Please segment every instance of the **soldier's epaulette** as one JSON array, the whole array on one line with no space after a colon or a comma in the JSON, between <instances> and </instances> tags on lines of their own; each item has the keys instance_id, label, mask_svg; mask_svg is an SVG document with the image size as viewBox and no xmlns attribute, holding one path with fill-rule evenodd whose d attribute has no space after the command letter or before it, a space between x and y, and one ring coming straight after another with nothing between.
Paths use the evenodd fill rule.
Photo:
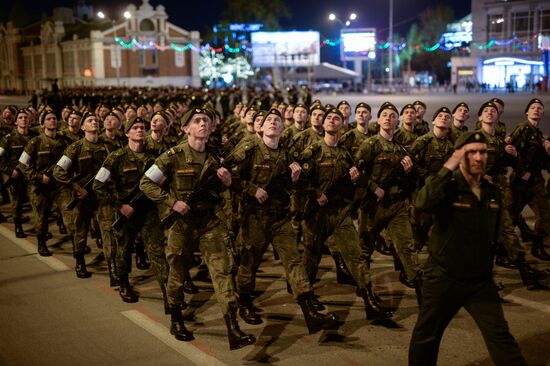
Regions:
<instances>
[{"instance_id":1,"label":"soldier's epaulette","mask_svg":"<svg viewBox=\"0 0 550 366\"><path fill-rule=\"evenodd\" d=\"M305 148L301 154L300 159L301 161L308 160L313 156L320 150L321 150L321 144L318 140Z\"/></svg>"},{"instance_id":2,"label":"soldier's epaulette","mask_svg":"<svg viewBox=\"0 0 550 366\"><path fill-rule=\"evenodd\" d=\"M238 163L242 161L257 147L258 147L257 140L258 139L252 139L243 144L238 146L228 155L228 159L231 159L233 162Z\"/></svg>"},{"instance_id":3,"label":"soldier's epaulette","mask_svg":"<svg viewBox=\"0 0 550 366\"><path fill-rule=\"evenodd\" d=\"M184 152L183 148L179 146L175 146L166 151L166 153L169 157L170 156L177 154L182 153Z\"/></svg>"}]
</instances>

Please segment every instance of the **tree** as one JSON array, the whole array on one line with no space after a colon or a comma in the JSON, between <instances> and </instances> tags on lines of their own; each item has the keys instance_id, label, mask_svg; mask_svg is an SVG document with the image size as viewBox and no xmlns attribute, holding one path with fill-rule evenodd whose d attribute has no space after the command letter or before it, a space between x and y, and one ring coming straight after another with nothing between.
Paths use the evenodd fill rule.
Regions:
<instances>
[{"instance_id":1,"label":"tree","mask_svg":"<svg viewBox=\"0 0 550 366\"><path fill-rule=\"evenodd\" d=\"M227 7L222 14L222 24L237 23L263 23L263 30L273 30L280 29L279 20L290 17L290 12L289 10L282 0L272 0L268 1L254 0L227 0Z\"/></svg>"}]
</instances>

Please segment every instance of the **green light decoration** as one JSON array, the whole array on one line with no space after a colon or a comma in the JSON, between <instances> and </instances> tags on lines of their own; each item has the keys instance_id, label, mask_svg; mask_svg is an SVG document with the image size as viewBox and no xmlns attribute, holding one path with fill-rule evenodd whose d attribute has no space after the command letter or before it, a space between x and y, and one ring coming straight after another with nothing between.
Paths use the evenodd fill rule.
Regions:
<instances>
[{"instance_id":1,"label":"green light decoration","mask_svg":"<svg viewBox=\"0 0 550 366\"><path fill-rule=\"evenodd\" d=\"M189 43L186 45L182 47L177 45L173 43L171 43L170 47L177 51L182 52L186 51L187 50L191 47L191 43Z\"/></svg>"},{"instance_id":2,"label":"green light decoration","mask_svg":"<svg viewBox=\"0 0 550 366\"><path fill-rule=\"evenodd\" d=\"M487 49L493 46L495 42L495 41L493 38L492 40L488 42L485 46L481 45L477 44L479 43L473 42L473 43L478 49L482 50Z\"/></svg>"},{"instance_id":3,"label":"green light decoration","mask_svg":"<svg viewBox=\"0 0 550 366\"><path fill-rule=\"evenodd\" d=\"M342 38L337 39L339 40L333 41L332 41L328 39L326 40L326 44L330 46L336 46L340 44L343 40Z\"/></svg>"},{"instance_id":4,"label":"green light decoration","mask_svg":"<svg viewBox=\"0 0 550 366\"><path fill-rule=\"evenodd\" d=\"M133 39L131 42L127 43L124 42L121 38L117 37L115 37L115 41L119 43L119 45L120 45L125 48L131 48L133 45Z\"/></svg>"},{"instance_id":5,"label":"green light decoration","mask_svg":"<svg viewBox=\"0 0 550 366\"><path fill-rule=\"evenodd\" d=\"M380 49L385 49L389 48L391 43L390 42L386 42L386 43L377 47Z\"/></svg>"},{"instance_id":6,"label":"green light decoration","mask_svg":"<svg viewBox=\"0 0 550 366\"><path fill-rule=\"evenodd\" d=\"M423 46L425 51L432 52L438 49L441 45L439 42L435 44L431 47L429 47Z\"/></svg>"},{"instance_id":7,"label":"green light decoration","mask_svg":"<svg viewBox=\"0 0 550 366\"><path fill-rule=\"evenodd\" d=\"M231 53L237 53L241 51L241 49L239 47L233 48L227 44L226 43L225 48L226 50Z\"/></svg>"}]
</instances>

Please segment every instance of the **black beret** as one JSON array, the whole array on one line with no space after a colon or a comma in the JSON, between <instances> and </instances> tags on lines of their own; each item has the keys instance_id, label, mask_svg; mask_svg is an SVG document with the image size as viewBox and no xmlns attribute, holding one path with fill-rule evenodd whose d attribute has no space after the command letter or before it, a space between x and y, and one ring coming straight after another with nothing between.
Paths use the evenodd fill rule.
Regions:
<instances>
[{"instance_id":1,"label":"black beret","mask_svg":"<svg viewBox=\"0 0 550 366\"><path fill-rule=\"evenodd\" d=\"M534 98L529 101L527 105L524 113L528 113L527 112L531 105L537 103L544 107L544 105L540 99L536 98Z\"/></svg>"},{"instance_id":2,"label":"black beret","mask_svg":"<svg viewBox=\"0 0 550 366\"><path fill-rule=\"evenodd\" d=\"M407 109L411 109L415 110L415 109L414 105L409 103L410 104L407 104L401 109L400 116L403 115L404 111Z\"/></svg>"},{"instance_id":3,"label":"black beret","mask_svg":"<svg viewBox=\"0 0 550 366\"><path fill-rule=\"evenodd\" d=\"M356 112L358 108L364 108L368 110L370 113L371 111L371 106L369 104L362 102L361 102L357 104L355 108L355 112Z\"/></svg>"},{"instance_id":4,"label":"black beret","mask_svg":"<svg viewBox=\"0 0 550 366\"><path fill-rule=\"evenodd\" d=\"M399 114L399 112L397 108L390 102L384 102L381 106L376 117L379 118L383 110L388 109L392 110L398 114Z\"/></svg>"},{"instance_id":5,"label":"black beret","mask_svg":"<svg viewBox=\"0 0 550 366\"><path fill-rule=\"evenodd\" d=\"M143 123L145 126L146 122L143 118L139 117L133 117L124 124L124 132L127 133L132 127L135 123Z\"/></svg>"},{"instance_id":6,"label":"black beret","mask_svg":"<svg viewBox=\"0 0 550 366\"><path fill-rule=\"evenodd\" d=\"M296 104L294 108L295 111L297 107L298 108L302 108L306 110L306 114L307 112L309 115L309 110L307 106L301 103L297 104Z\"/></svg>"},{"instance_id":7,"label":"black beret","mask_svg":"<svg viewBox=\"0 0 550 366\"><path fill-rule=\"evenodd\" d=\"M257 117L263 116L265 117L267 113L267 111L263 110L259 110L261 111L256 112L253 117L253 121L255 121Z\"/></svg>"},{"instance_id":8,"label":"black beret","mask_svg":"<svg viewBox=\"0 0 550 366\"><path fill-rule=\"evenodd\" d=\"M325 112L325 108L319 103L315 103L317 104L313 104L310 108L309 114L310 112L310 114L315 110L319 110L323 111L323 113Z\"/></svg>"},{"instance_id":9,"label":"black beret","mask_svg":"<svg viewBox=\"0 0 550 366\"><path fill-rule=\"evenodd\" d=\"M248 107L245 111L244 115L246 116L246 114L250 111L258 112L256 111L260 110L254 105L252 105Z\"/></svg>"},{"instance_id":10,"label":"black beret","mask_svg":"<svg viewBox=\"0 0 550 366\"><path fill-rule=\"evenodd\" d=\"M497 98L493 98L490 100L494 103L500 104L500 105L504 107L505 105L502 99Z\"/></svg>"},{"instance_id":11,"label":"black beret","mask_svg":"<svg viewBox=\"0 0 550 366\"><path fill-rule=\"evenodd\" d=\"M265 117L262 122L262 126L266 120L268 116L272 114L275 115L281 119L282 122L283 117L279 110L275 108L273 108L268 111L261 111L257 113L254 117L255 119L260 112L264 112L265 113Z\"/></svg>"},{"instance_id":12,"label":"black beret","mask_svg":"<svg viewBox=\"0 0 550 366\"><path fill-rule=\"evenodd\" d=\"M419 105L426 109L427 108L425 103L421 101L418 100L413 102L413 106Z\"/></svg>"},{"instance_id":13,"label":"black beret","mask_svg":"<svg viewBox=\"0 0 550 366\"><path fill-rule=\"evenodd\" d=\"M188 110L183 116L181 120L181 127L186 126L193 116L197 114L204 114L208 116L210 116L209 115L205 109L197 107Z\"/></svg>"},{"instance_id":14,"label":"black beret","mask_svg":"<svg viewBox=\"0 0 550 366\"><path fill-rule=\"evenodd\" d=\"M110 110L112 111L109 111L105 117L105 118L109 116L113 116L117 118L120 122L120 117L113 111L115 110Z\"/></svg>"},{"instance_id":15,"label":"black beret","mask_svg":"<svg viewBox=\"0 0 550 366\"><path fill-rule=\"evenodd\" d=\"M484 108L488 107L492 107L493 108L498 112L498 108L495 103L491 100L492 101L488 101L482 104L478 112L478 117L481 116L482 113Z\"/></svg>"},{"instance_id":16,"label":"black beret","mask_svg":"<svg viewBox=\"0 0 550 366\"><path fill-rule=\"evenodd\" d=\"M446 113L450 115L451 115L451 112L449 108L445 107L440 107L434 114L432 118L432 121L434 121L438 115L438 114L444 112L442 113Z\"/></svg>"},{"instance_id":17,"label":"black beret","mask_svg":"<svg viewBox=\"0 0 550 366\"><path fill-rule=\"evenodd\" d=\"M152 115L151 120L156 116L158 115L162 117L168 125L170 123L170 119L168 115L165 111L157 111Z\"/></svg>"},{"instance_id":18,"label":"black beret","mask_svg":"<svg viewBox=\"0 0 550 366\"><path fill-rule=\"evenodd\" d=\"M457 139L455 143L454 148L455 150L460 148L465 145L471 143L485 143L487 142L486 138L483 133L482 133L478 131L469 131L460 135Z\"/></svg>"},{"instance_id":19,"label":"black beret","mask_svg":"<svg viewBox=\"0 0 550 366\"><path fill-rule=\"evenodd\" d=\"M72 109L69 114L69 116L73 114L79 116L80 118L84 115L83 114L81 111L74 109Z\"/></svg>"},{"instance_id":20,"label":"black beret","mask_svg":"<svg viewBox=\"0 0 550 366\"><path fill-rule=\"evenodd\" d=\"M27 109L23 108L22 109L18 109L18 110L15 115L16 120L19 114L23 114L28 115L29 111Z\"/></svg>"},{"instance_id":21,"label":"black beret","mask_svg":"<svg viewBox=\"0 0 550 366\"><path fill-rule=\"evenodd\" d=\"M469 112L469 107L467 103L463 102L461 102L455 106L452 111L452 114L454 114L459 107L463 107L467 109Z\"/></svg>"},{"instance_id":22,"label":"black beret","mask_svg":"<svg viewBox=\"0 0 550 366\"><path fill-rule=\"evenodd\" d=\"M339 102L336 107L338 108L342 105L346 105L350 106L349 102L345 101L347 100L343 100Z\"/></svg>"},{"instance_id":23,"label":"black beret","mask_svg":"<svg viewBox=\"0 0 550 366\"><path fill-rule=\"evenodd\" d=\"M325 120L327 118L328 114L333 113L338 115L343 121L344 119L344 117L341 111L335 107L333 107L329 109L327 108L325 111L325 113L323 117L323 124Z\"/></svg>"},{"instance_id":24,"label":"black beret","mask_svg":"<svg viewBox=\"0 0 550 366\"><path fill-rule=\"evenodd\" d=\"M43 124L45 119L48 114L54 114L55 116L55 111L52 109L48 107L41 113L41 114L39 117L39 124L41 125Z\"/></svg>"}]
</instances>

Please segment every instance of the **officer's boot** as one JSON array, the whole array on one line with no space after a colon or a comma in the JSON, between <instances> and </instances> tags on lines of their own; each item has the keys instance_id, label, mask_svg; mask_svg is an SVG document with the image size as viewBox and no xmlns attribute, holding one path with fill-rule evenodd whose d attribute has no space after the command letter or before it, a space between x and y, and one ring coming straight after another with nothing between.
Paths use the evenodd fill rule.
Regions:
<instances>
[{"instance_id":1,"label":"officer's boot","mask_svg":"<svg viewBox=\"0 0 550 366\"><path fill-rule=\"evenodd\" d=\"M15 218L14 220L15 230L15 234L17 238L25 238L26 236L25 232L24 232L20 218Z\"/></svg>"},{"instance_id":2,"label":"officer's boot","mask_svg":"<svg viewBox=\"0 0 550 366\"><path fill-rule=\"evenodd\" d=\"M314 308L312 300L314 296L312 292L308 292L299 295L297 299L303 313L306 324L308 328L309 334L313 334L321 330L326 329L338 329L339 323L334 313L330 313L325 315L320 313Z\"/></svg>"},{"instance_id":3,"label":"officer's boot","mask_svg":"<svg viewBox=\"0 0 550 366\"><path fill-rule=\"evenodd\" d=\"M75 254L76 264L75 268L76 276L79 278L87 278L91 277L92 273L88 272L86 266L85 258L83 253L78 253L80 254Z\"/></svg>"},{"instance_id":4,"label":"officer's boot","mask_svg":"<svg viewBox=\"0 0 550 366\"><path fill-rule=\"evenodd\" d=\"M139 298L138 296L133 290L129 282L128 275L126 274L127 275L123 275L119 276L120 287L119 288L119 293L122 300L123 301L129 303L133 303L138 302Z\"/></svg>"},{"instance_id":5,"label":"officer's boot","mask_svg":"<svg viewBox=\"0 0 550 366\"><path fill-rule=\"evenodd\" d=\"M549 289L546 285L540 284L542 283L538 282L546 279L550 276L550 271L546 270L542 271L536 269L530 266L525 260L525 254L522 252L518 254L518 257L515 262L520 273L521 278L524 285L530 289L542 289L544 288Z\"/></svg>"},{"instance_id":6,"label":"officer's boot","mask_svg":"<svg viewBox=\"0 0 550 366\"><path fill-rule=\"evenodd\" d=\"M256 342L256 338L250 334L246 334L241 331L237 321L236 315L237 303L230 303L228 312L224 316L228 332L228 337L230 350L240 349L246 346L254 344Z\"/></svg>"},{"instance_id":7,"label":"officer's boot","mask_svg":"<svg viewBox=\"0 0 550 366\"><path fill-rule=\"evenodd\" d=\"M172 305L170 308L171 320L170 333L178 340L188 342L194 340L193 333L186 329L183 318L181 306L179 305Z\"/></svg>"},{"instance_id":8,"label":"officer's boot","mask_svg":"<svg viewBox=\"0 0 550 366\"><path fill-rule=\"evenodd\" d=\"M136 266L138 269L145 270L149 269L150 267L142 239L138 238L135 243L135 256Z\"/></svg>"},{"instance_id":9,"label":"officer's boot","mask_svg":"<svg viewBox=\"0 0 550 366\"><path fill-rule=\"evenodd\" d=\"M332 254L336 267L337 282L340 284L347 284L355 286L356 284L355 280L354 280L349 271L340 253Z\"/></svg>"},{"instance_id":10,"label":"officer's boot","mask_svg":"<svg viewBox=\"0 0 550 366\"><path fill-rule=\"evenodd\" d=\"M246 323L255 325L260 324L263 322L260 316L256 313L251 296L248 294L240 294L238 302L239 314L240 316Z\"/></svg>"},{"instance_id":11,"label":"officer's boot","mask_svg":"<svg viewBox=\"0 0 550 366\"><path fill-rule=\"evenodd\" d=\"M363 300L365 305L366 317L367 320L383 320L388 319L392 317L392 312L388 310L381 307L377 301L371 283L370 283L364 288L358 289L358 293Z\"/></svg>"},{"instance_id":12,"label":"officer's boot","mask_svg":"<svg viewBox=\"0 0 550 366\"><path fill-rule=\"evenodd\" d=\"M550 255L546 252L543 239L541 236L537 236L533 241L532 247L531 254L537 258L544 261L550 261Z\"/></svg>"},{"instance_id":13,"label":"officer's boot","mask_svg":"<svg viewBox=\"0 0 550 366\"><path fill-rule=\"evenodd\" d=\"M161 283L160 286L163 297L163 302L165 315L171 314L171 310L168 300L166 288L166 283Z\"/></svg>"},{"instance_id":14,"label":"officer's boot","mask_svg":"<svg viewBox=\"0 0 550 366\"><path fill-rule=\"evenodd\" d=\"M65 226L62 218L62 214L60 209L57 209L56 216L56 221L59 231L59 233L63 235L67 234L67 230Z\"/></svg>"},{"instance_id":15,"label":"officer's boot","mask_svg":"<svg viewBox=\"0 0 550 366\"><path fill-rule=\"evenodd\" d=\"M498 242L496 249L496 254L495 263L496 265L510 269L518 269L517 264L516 262L511 260L509 256L502 243Z\"/></svg>"},{"instance_id":16,"label":"officer's boot","mask_svg":"<svg viewBox=\"0 0 550 366\"><path fill-rule=\"evenodd\" d=\"M311 300L313 308L317 311L321 311L325 310L325 306L321 303L317 295L313 293L311 297Z\"/></svg>"},{"instance_id":17,"label":"officer's boot","mask_svg":"<svg viewBox=\"0 0 550 366\"><path fill-rule=\"evenodd\" d=\"M46 243L46 237L43 235L37 235L38 248L38 252L40 256L51 256L52 254L49 250Z\"/></svg>"},{"instance_id":18,"label":"officer's boot","mask_svg":"<svg viewBox=\"0 0 550 366\"><path fill-rule=\"evenodd\" d=\"M111 258L108 262L108 266L110 282L110 287L115 287L119 285L119 279L116 273L116 267L115 260Z\"/></svg>"}]
</instances>

